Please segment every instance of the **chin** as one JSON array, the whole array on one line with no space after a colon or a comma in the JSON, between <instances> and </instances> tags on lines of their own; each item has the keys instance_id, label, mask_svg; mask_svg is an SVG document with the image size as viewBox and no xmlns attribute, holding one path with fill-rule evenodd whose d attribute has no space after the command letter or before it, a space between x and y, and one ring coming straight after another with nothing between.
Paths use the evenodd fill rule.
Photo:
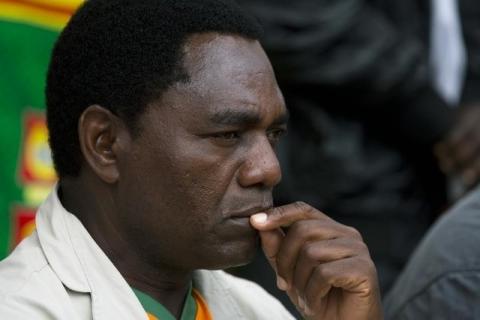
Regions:
<instances>
[{"instance_id":1,"label":"chin","mask_svg":"<svg viewBox=\"0 0 480 320\"><path fill-rule=\"evenodd\" d=\"M223 247L215 253L212 253L211 258L215 259L209 259L211 263L209 267L202 267L202 269L208 269L213 270L226 269L240 266L245 265L249 263L254 259L258 246L259 241L257 239L251 243L242 242L241 244L238 244L226 246Z\"/></svg>"}]
</instances>

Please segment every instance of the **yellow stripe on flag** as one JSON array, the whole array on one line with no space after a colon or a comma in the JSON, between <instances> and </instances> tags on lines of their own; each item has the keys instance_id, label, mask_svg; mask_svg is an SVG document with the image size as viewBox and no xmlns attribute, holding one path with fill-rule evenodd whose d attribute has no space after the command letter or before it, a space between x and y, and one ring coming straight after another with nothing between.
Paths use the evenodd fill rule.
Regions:
<instances>
[{"instance_id":1,"label":"yellow stripe on flag","mask_svg":"<svg viewBox=\"0 0 480 320\"><path fill-rule=\"evenodd\" d=\"M83 0L22 0L22 2L36 4L43 5L47 5L53 7L57 7L69 9L72 11L76 10L76 9L79 5L83 3Z\"/></svg>"},{"instance_id":2,"label":"yellow stripe on flag","mask_svg":"<svg viewBox=\"0 0 480 320\"><path fill-rule=\"evenodd\" d=\"M60 30L65 26L76 7L71 5L67 7L67 6L58 7L57 11L51 3L48 7L45 6L28 4L26 0L25 3L21 1L16 2L14 1L4 1L0 0L0 19L17 22L24 23L55 30Z\"/></svg>"}]
</instances>

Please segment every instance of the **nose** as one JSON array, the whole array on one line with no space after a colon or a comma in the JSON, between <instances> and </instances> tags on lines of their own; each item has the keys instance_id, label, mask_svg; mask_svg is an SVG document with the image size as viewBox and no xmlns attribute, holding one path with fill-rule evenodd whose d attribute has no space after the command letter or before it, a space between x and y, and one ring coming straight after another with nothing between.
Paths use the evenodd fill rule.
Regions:
<instances>
[{"instance_id":1,"label":"nose","mask_svg":"<svg viewBox=\"0 0 480 320\"><path fill-rule=\"evenodd\" d=\"M281 181L281 167L274 149L266 137L262 137L255 143L245 155L245 158L238 172L238 182L243 188L256 186L272 188Z\"/></svg>"}]
</instances>

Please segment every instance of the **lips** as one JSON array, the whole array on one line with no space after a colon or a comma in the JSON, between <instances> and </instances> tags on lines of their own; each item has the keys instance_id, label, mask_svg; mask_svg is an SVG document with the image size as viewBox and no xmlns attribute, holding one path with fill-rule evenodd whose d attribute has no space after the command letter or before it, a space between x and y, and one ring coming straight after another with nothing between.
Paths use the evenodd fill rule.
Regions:
<instances>
[{"instance_id":1,"label":"lips","mask_svg":"<svg viewBox=\"0 0 480 320\"><path fill-rule=\"evenodd\" d=\"M263 205L250 207L250 208L237 211L230 213L226 215L228 218L235 219L244 218L248 218L254 214L261 212L264 212L272 207L271 203L267 205Z\"/></svg>"},{"instance_id":2,"label":"lips","mask_svg":"<svg viewBox=\"0 0 480 320\"><path fill-rule=\"evenodd\" d=\"M266 205L261 205L249 206L248 208L244 208L232 210L227 210L223 217L223 221L217 230L218 234L225 238L228 241L245 241L253 243L254 240L258 237L258 233L251 225L250 220L250 216L260 212L264 212L273 206L269 203Z\"/></svg>"}]
</instances>

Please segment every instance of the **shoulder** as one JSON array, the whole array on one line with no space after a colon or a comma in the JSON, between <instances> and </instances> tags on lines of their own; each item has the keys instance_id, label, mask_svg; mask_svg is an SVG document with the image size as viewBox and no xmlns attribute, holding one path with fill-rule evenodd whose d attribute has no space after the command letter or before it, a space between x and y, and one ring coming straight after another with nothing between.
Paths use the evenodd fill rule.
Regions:
<instances>
[{"instance_id":1,"label":"shoulder","mask_svg":"<svg viewBox=\"0 0 480 320\"><path fill-rule=\"evenodd\" d=\"M65 290L53 271L50 267L41 249L36 231L31 236L22 241L12 253L5 259L0 262L0 309L0 319L24 319L28 318L43 319L52 319L59 315L55 310L60 308L57 306L68 296Z\"/></svg>"},{"instance_id":2,"label":"shoulder","mask_svg":"<svg viewBox=\"0 0 480 320\"><path fill-rule=\"evenodd\" d=\"M257 284L253 282L233 276L223 271L206 271L202 270L197 272L195 279L196 283L198 283L200 292L204 295L215 316L216 312L219 316L216 318L225 318L227 309L231 318L242 319L294 319L282 304Z\"/></svg>"},{"instance_id":3,"label":"shoulder","mask_svg":"<svg viewBox=\"0 0 480 320\"><path fill-rule=\"evenodd\" d=\"M479 306L480 294L480 253L477 248L480 240L480 187L466 197L444 215L425 236L412 256L406 267L385 300L385 312L388 319L412 319L402 316L415 311L419 317L423 309L432 310L443 310L442 315L448 314L447 310L455 310L475 302Z\"/></svg>"},{"instance_id":4,"label":"shoulder","mask_svg":"<svg viewBox=\"0 0 480 320\"><path fill-rule=\"evenodd\" d=\"M397 296L394 294L389 295L388 300L385 304L385 319L396 320L432 319L441 320L457 319L472 320L480 318L480 270L474 270L470 271L465 270L456 272L449 272L437 278L422 290L410 295L407 299L401 296Z\"/></svg>"},{"instance_id":5,"label":"shoulder","mask_svg":"<svg viewBox=\"0 0 480 320\"><path fill-rule=\"evenodd\" d=\"M13 294L22 290L28 282L43 272L45 268L48 268L48 263L41 249L37 234L35 231L33 234L22 241L9 256L0 262L0 282L3 284L0 287L0 297L4 297Z\"/></svg>"}]
</instances>

